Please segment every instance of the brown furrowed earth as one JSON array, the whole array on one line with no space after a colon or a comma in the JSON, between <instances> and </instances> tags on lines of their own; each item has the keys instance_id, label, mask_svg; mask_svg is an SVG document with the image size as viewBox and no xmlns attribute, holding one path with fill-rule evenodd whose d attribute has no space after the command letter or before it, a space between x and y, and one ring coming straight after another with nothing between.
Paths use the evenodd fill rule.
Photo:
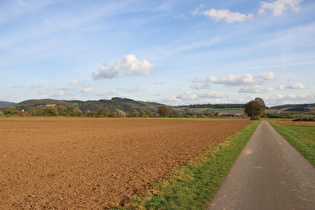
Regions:
<instances>
[{"instance_id":1,"label":"brown furrowed earth","mask_svg":"<svg viewBox=\"0 0 315 210\"><path fill-rule=\"evenodd\" d=\"M295 121L279 120L274 120L270 122L273 122L280 125L285 126L302 126L315 127L315 122L313 121Z\"/></svg>"},{"instance_id":2,"label":"brown furrowed earth","mask_svg":"<svg viewBox=\"0 0 315 210\"><path fill-rule=\"evenodd\" d=\"M232 134L252 123L250 120L226 120L222 121L163 119L134 119L58 118L0 118L0 209L58 208L64 209L69 208L100 209L116 205L135 193L142 192L145 185L160 179L173 169L180 166L193 159L199 154L215 144L219 143Z\"/></svg>"}]
</instances>

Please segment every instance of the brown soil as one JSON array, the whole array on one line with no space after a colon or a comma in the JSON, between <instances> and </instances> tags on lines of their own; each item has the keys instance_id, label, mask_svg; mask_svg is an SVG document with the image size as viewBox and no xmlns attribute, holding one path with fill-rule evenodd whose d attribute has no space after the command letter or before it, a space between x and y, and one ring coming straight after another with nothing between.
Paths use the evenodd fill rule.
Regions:
<instances>
[{"instance_id":1,"label":"brown soil","mask_svg":"<svg viewBox=\"0 0 315 210\"><path fill-rule=\"evenodd\" d=\"M100 209L121 203L125 199L135 193L142 191L145 185L160 179L173 169L182 165L213 145L219 143L230 135L250 124L251 120L204 121L153 119L103 119L81 118L0 118L0 209L61 208L82 208L86 209L95 208Z\"/></svg>"},{"instance_id":2,"label":"brown soil","mask_svg":"<svg viewBox=\"0 0 315 210\"><path fill-rule=\"evenodd\" d=\"M293 121L281 120L283 121L279 120L274 120L276 121L270 121L280 125L285 126L304 126L315 127L315 122L313 121Z\"/></svg>"}]
</instances>

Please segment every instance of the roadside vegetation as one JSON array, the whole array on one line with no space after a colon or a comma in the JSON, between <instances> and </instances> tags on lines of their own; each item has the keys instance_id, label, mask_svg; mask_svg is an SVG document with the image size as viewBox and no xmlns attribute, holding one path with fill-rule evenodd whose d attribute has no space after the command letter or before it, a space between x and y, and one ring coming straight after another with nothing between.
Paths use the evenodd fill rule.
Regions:
<instances>
[{"instance_id":1,"label":"roadside vegetation","mask_svg":"<svg viewBox=\"0 0 315 210\"><path fill-rule=\"evenodd\" d=\"M307 159L315 166L315 127L301 126L285 126L279 125L270 121L269 121L276 131L280 134Z\"/></svg>"},{"instance_id":2,"label":"roadside vegetation","mask_svg":"<svg viewBox=\"0 0 315 210\"><path fill-rule=\"evenodd\" d=\"M206 152L202 154L195 160L172 172L164 179L150 185L146 189L147 194L138 194L129 199L131 200L123 203L119 207L115 207L112 209L195 209L201 209L206 207L214 196L235 161L241 152L247 142L261 121L255 121L254 123L230 137L223 142L211 148Z\"/></svg>"}]
</instances>

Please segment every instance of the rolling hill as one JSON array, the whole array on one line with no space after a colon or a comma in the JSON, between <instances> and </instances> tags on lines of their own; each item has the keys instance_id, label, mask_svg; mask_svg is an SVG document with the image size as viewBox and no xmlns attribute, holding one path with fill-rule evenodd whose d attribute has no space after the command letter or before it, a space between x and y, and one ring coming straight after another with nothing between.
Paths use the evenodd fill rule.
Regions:
<instances>
[{"instance_id":1,"label":"rolling hill","mask_svg":"<svg viewBox=\"0 0 315 210\"><path fill-rule=\"evenodd\" d=\"M43 107L49 107L47 106L58 108L67 109L70 107L74 107L86 112L93 111L91 112L96 112L106 107L112 112L118 109L125 111L127 113L131 112L134 109L139 111L142 110L148 110L154 113L157 113L158 107L164 105L160 103L139 101L131 99L115 97L107 100L106 99L96 100L83 101L79 100L66 100L44 99L35 99L23 101L19 103L16 103L4 101L0 101L0 110L4 110L10 108L17 110L22 110L27 111L32 109L37 110ZM242 115L244 112L244 104L190 104L192 105L170 106L172 113L187 113L193 115L197 114L213 115L217 114L224 115ZM267 107L266 113L287 114L315 114L315 103L311 104L291 104L275 106L271 107Z\"/></svg>"},{"instance_id":2,"label":"rolling hill","mask_svg":"<svg viewBox=\"0 0 315 210\"><path fill-rule=\"evenodd\" d=\"M93 100L85 101L75 100L71 101L67 100L43 99L35 99L23 101L17 104L10 104L15 106L11 108L18 110L23 110L27 111L33 109L37 110L43 107L51 106L51 107L67 109L67 108L72 107L78 108L82 111L96 111L100 110L104 108L108 108L111 112L117 110L115 109L120 109L126 112L129 112L134 109L138 110L142 110L146 109L156 113L158 107L164 105L159 103L151 102L136 101L131 99L115 97L109 100Z\"/></svg>"},{"instance_id":3,"label":"rolling hill","mask_svg":"<svg viewBox=\"0 0 315 210\"><path fill-rule=\"evenodd\" d=\"M4 101L0 101L0 107L8 106L12 106L17 104L16 103Z\"/></svg>"}]
</instances>

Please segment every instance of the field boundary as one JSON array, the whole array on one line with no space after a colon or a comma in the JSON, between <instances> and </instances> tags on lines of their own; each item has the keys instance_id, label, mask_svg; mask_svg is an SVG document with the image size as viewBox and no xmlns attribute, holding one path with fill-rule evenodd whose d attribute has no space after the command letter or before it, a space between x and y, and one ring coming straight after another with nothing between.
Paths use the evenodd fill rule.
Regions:
<instances>
[{"instance_id":1,"label":"field boundary","mask_svg":"<svg viewBox=\"0 0 315 210\"><path fill-rule=\"evenodd\" d=\"M304 135L290 128L290 126L283 126L269 121L269 122L276 131L284 138L298 151L308 160L315 166L315 142L307 138L307 135ZM300 126L295 126L298 127Z\"/></svg>"},{"instance_id":2,"label":"field boundary","mask_svg":"<svg viewBox=\"0 0 315 210\"><path fill-rule=\"evenodd\" d=\"M163 180L158 181L146 187L146 194L138 194L125 201L119 206L113 207L113 209L195 209L206 208L224 180L235 161L256 129L260 122L261 121L255 121L250 125L238 132L234 134L221 143L214 146L204 153L199 155L195 160L188 163L183 167L177 169L172 172Z\"/></svg>"}]
</instances>

